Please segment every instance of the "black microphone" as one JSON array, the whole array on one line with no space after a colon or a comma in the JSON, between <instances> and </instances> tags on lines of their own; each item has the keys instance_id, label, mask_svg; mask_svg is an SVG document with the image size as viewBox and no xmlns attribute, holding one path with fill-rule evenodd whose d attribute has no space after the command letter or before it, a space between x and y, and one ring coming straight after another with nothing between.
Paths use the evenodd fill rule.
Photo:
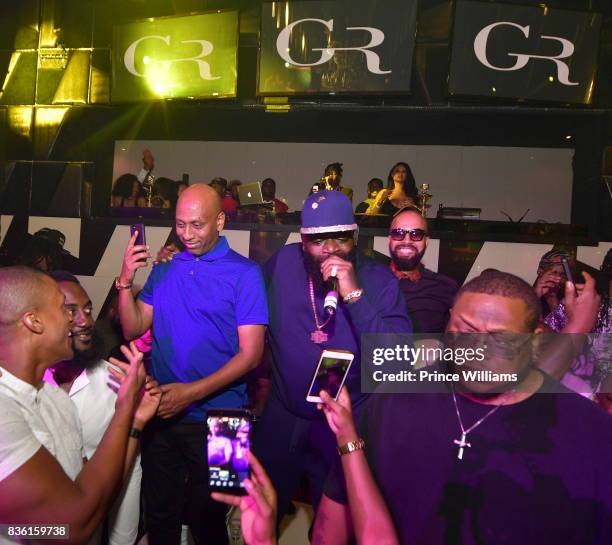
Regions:
<instances>
[{"instance_id":1,"label":"black microphone","mask_svg":"<svg viewBox=\"0 0 612 545\"><path fill-rule=\"evenodd\" d=\"M331 316L335 315L337 309L338 301L338 282L336 276L331 276L329 280L331 284L331 290L327 294L324 301L324 310Z\"/></svg>"}]
</instances>

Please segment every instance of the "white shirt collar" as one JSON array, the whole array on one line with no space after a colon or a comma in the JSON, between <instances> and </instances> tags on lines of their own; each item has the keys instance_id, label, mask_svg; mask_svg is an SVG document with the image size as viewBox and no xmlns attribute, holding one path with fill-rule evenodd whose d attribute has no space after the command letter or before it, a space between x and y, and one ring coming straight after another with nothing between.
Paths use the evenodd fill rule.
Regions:
<instances>
[{"instance_id":1,"label":"white shirt collar","mask_svg":"<svg viewBox=\"0 0 612 545\"><path fill-rule=\"evenodd\" d=\"M67 395L72 396L77 393L90 384L90 379L87 370L83 370L75 379ZM50 368L45 371L45 374L43 380L46 382L58 387L61 387L57 383L55 379L53 370L54 369Z\"/></svg>"},{"instance_id":2,"label":"white shirt collar","mask_svg":"<svg viewBox=\"0 0 612 545\"><path fill-rule=\"evenodd\" d=\"M40 390L28 383L20 379L2 367L0 367L0 385L15 394L18 399L24 398L33 403L37 400Z\"/></svg>"}]
</instances>

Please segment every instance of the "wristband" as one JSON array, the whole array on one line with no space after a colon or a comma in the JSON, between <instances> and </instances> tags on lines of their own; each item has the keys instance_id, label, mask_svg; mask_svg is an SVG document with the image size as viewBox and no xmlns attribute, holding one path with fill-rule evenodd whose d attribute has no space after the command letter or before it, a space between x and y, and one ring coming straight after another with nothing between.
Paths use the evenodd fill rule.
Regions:
<instances>
[{"instance_id":1,"label":"wristband","mask_svg":"<svg viewBox=\"0 0 612 545\"><path fill-rule=\"evenodd\" d=\"M349 442L342 446L338 447L338 452L340 456L359 450L363 450L365 447L365 441L361 438L357 439L359 440Z\"/></svg>"},{"instance_id":2,"label":"wristband","mask_svg":"<svg viewBox=\"0 0 612 545\"><path fill-rule=\"evenodd\" d=\"M131 289L133 284L133 282L129 282L125 284L122 284L119 277L115 277L115 288L118 290Z\"/></svg>"},{"instance_id":3,"label":"wristband","mask_svg":"<svg viewBox=\"0 0 612 545\"><path fill-rule=\"evenodd\" d=\"M142 431L142 430L133 427L129 429L128 436L137 439L139 439L141 435Z\"/></svg>"}]
</instances>

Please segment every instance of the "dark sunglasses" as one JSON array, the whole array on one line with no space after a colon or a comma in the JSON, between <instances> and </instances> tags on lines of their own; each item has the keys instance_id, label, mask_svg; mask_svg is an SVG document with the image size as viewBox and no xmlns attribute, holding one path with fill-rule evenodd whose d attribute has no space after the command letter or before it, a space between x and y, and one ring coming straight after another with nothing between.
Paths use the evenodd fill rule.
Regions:
<instances>
[{"instance_id":1,"label":"dark sunglasses","mask_svg":"<svg viewBox=\"0 0 612 545\"><path fill-rule=\"evenodd\" d=\"M425 236L427 235L427 231L420 229L414 229L408 230L401 228L395 228L390 230L389 234L392 240L397 241L403 241L406 235L408 234L411 241L422 241Z\"/></svg>"}]
</instances>

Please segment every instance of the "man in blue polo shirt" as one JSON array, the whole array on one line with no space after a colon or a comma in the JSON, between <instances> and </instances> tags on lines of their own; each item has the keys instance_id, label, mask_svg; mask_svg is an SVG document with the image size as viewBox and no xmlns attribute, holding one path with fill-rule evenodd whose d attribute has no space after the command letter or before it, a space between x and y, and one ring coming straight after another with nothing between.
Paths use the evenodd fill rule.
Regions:
<instances>
[{"instance_id":1,"label":"man in blue polo shirt","mask_svg":"<svg viewBox=\"0 0 612 545\"><path fill-rule=\"evenodd\" d=\"M270 313L269 344L272 355L273 387L256 434L255 450L277 490L279 502L279 518L286 511L302 476L308 476L313 504L316 510L329 468L338 455L334 436L316 405L306 401L306 393L323 349L342 349L354 353L355 357L345 384L353 400L354 410L358 413L364 399L360 385L360 346L362 334L412 332L411 324L398 283L388 268L365 257L356 248L357 229L350 200L341 192L324 190L310 195L304 204L301 217L302 243L287 245L270 258L264 267ZM330 276L336 276L339 303L335 317L327 323L323 306L326 293L330 291Z\"/></svg>"},{"instance_id":2,"label":"man in blue polo shirt","mask_svg":"<svg viewBox=\"0 0 612 545\"><path fill-rule=\"evenodd\" d=\"M153 327L153 356L151 373L160 384L163 393L157 417L143 441L143 484L147 530L150 544L179 544L184 497L188 496L187 519L196 544L227 544L224 507L209 498L205 438L205 414L208 408L239 408L246 403L245 374L259 363L263 350L265 326L269 322L262 274L258 265L231 250L225 238L218 235L225 225L219 197L213 189L199 183L182 192L176 207L176 233L186 249L169 262L156 265L136 301L130 289L137 269L144 266L149 255L147 247L135 245L135 234L126 248L121 274L115 282L119 292L119 309L124 335L133 339ZM186 494L186 479L190 489Z\"/></svg>"}]
</instances>

